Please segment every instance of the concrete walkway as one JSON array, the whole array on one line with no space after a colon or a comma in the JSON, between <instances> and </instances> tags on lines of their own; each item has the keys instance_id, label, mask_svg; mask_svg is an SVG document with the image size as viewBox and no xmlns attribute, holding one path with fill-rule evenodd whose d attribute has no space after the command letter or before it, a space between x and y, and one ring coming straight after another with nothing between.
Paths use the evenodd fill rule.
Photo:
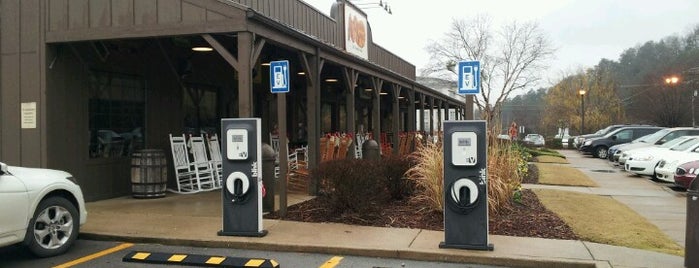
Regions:
<instances>
[{"instance_id":1,"label":"concrete walkway","mask_svg":"<svg viewBox=\"0 0 699 268\"><path fill-rule=\"evenodd\" d=\"M146 200L125 197L88 203L88 222L81 230L81 237L89 239L107 239L111 240L211 247L223 247L280 251L312 252L341 255L353 255L435 261L442 261L506 266L511 267L683 267L684 258L676 256L641 250L580 241L532 238L491 235L489 241L495 245L495 251L476 251L449 249L441 249L437 246L444 238L444 232L415 229L385 228L329 223L310 223L276 220L264 220L264 228L269 232L267 236L259 238L218 236L217 232L222 228L220 191L190 195L178 195L169 193L166 198ZM667 196L671 192L653 191L653 182L644 186L625 186L610 179L595 178L608 173L590 173L603 161L576 156L571 150L569 157L573 167L579 167L601 185L600 189L574 189L602 193L606 191L622 202L633 202L633 198L646 201ZM307 196L296 195L288 197L290 203L303 201ZM644 193L639 195L623 194L623 187ZM643 180L632 178L642 184Z\"/></svg>"}]
</instances>

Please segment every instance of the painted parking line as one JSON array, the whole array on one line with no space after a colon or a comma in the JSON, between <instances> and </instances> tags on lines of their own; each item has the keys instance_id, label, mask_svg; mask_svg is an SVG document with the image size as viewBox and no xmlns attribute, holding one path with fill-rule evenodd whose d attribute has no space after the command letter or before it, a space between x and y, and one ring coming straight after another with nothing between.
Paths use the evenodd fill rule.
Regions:
<instances>
[{"instance_id":1,"label":"painted parking line","mask_svg":"<svg viewBox=\"0 0 699 268\"><path fill-rule=\"evenodd\" d=\"M335 267L340 263L343 258L344 257L336 256L335 256L331 258L318 268L331 268Z\"/></svg>"},{"instance_id":2,"label":"painted parking line","mask_svg":"<svg viewBox=\"0 0 699 268\"><path fill-rule=\"evenodd\" d=\"M52 268L66 268L70 267L87 262L91 260L95 259L114 253L133 246L135 244L129 243L123 243L114 247L83 257L77 259L66 263L55 266Z\"/></svg>"},{"instance_id":3,"label":"painted parking line","mask_svg":"<svg viewBox=\"0 0 699 268\"><path fill-rule=\"evenodd\" d=\"M242 268L252 267L269 268L279 268L279 263L272 259L244 258L220 256L201 255L193 254L169 253L138 251L132 251L122 258L122 261L127 262L141 263L158 264L172 264L194 266L204 266L209 267L213 266L217 267Z\"/></svg>"}]
</instances>

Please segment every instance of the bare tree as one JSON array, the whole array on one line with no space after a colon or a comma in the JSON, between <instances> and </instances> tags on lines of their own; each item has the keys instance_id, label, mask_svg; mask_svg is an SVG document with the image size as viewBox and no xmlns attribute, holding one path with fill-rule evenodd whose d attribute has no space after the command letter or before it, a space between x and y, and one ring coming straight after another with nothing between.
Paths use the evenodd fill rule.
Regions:
<instances>
[{"instance_id":1,"label":"bare tree","mask_svg":"<svg viewBox=\"0 0 699 268\"><path fill-rule=\"evenodd\" d=\"M480 112L481 116L491 124L494 118L499 117L501 104L514 91L533 86L542 79L541 71L547 67L543 64L553 56L554 51L546 35L542 32L537 23L532 22L522 23L512 22L502 27L500 31L492 32L490 19L486 16L478 16L469 21L454 19L450 29L440 41L431 41L426 48L431 57L429 63L422 71L422 76L434 76L455 81L457 72L454 67L459 60L479 60L481 64L481 92L475 102Z\"/></svg>"}]
</instances>

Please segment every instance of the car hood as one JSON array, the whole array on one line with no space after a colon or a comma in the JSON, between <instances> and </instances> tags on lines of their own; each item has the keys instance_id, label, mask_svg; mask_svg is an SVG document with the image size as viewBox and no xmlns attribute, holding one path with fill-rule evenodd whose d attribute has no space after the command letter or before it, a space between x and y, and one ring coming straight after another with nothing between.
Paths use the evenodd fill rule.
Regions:
<instances>
[{"instance_id":1,"label":"car hood","mask_svg":"<svg viewBox=\"0 0 699 268\"><path fill-rule=\"evenodd\" d=\"M23 181L30 190L35 189L48 184L57 183L73 183L65 178L72 177L72 175L64 171L48 169L28 168L24 167L8 166L8 171L13 175Z\"/></svg>"},{"instance_id":2,"label":"car hood","mask_svg":"<svg viewBox=\"0 0 699 268\"><path fill-rule=\"evenodd\" d=\"M623 145L617 148L621 150L623 151L626 151L634 149L638 149L652 146L653 145L648 143L642 142L636 142L634 143L629 143L621 144Z\"/></svg>"},{"instance_id":3,"label":"car hood","mask_svg":"<svg viewBox=\"0 0 699 268\"><path fill-rule=\"evenodd\" d=\"M672 164L676 166L677 166L683 163L699 160L699 155L698 153L686 152L673 152L675 153L670 153L663 156L662 159L666 161L667 164Z\"/></svg>"}]
</instances>

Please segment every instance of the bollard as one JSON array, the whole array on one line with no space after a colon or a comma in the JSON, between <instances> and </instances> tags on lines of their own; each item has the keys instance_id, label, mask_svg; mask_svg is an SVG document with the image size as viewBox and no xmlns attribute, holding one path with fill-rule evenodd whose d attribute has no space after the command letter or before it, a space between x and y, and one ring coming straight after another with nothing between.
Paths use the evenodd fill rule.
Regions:
<instances>
[{"instance_id":1,"label":"bollard","mask_svg":"<svg viewBox=\"0 0 699 268\"><path fill-rule=\"evenodd\" d=\"M695 178L690 184L687 193L686 231L685 242L685 267L699 267L699 254L695 254L699 251L699 179Z\"/></svg>"},{"instance_id":2,"label":"bollard","mask_svg":"<svg viewBox=\"0 0 699 268\"><path fill-rule=\"evenodd\" d=\"M263 184L267 194L263 198L263 212L273 212L275 205L275 170L276 154L274 150L269 144L263 143L262 146L262 172Z\"/></svg>"},{"instance_id":3,"label":"bollard","mask_svg":"<svg viewBox=\"0 0 699 268\"><path fill-rule=\"evenodd\" d=\"M362 157L363 159L374 160L379 160L380 158L380 149L379 144L374 140L370 139L365 141L362 145Z\"/></svg>"}]
</instances>

